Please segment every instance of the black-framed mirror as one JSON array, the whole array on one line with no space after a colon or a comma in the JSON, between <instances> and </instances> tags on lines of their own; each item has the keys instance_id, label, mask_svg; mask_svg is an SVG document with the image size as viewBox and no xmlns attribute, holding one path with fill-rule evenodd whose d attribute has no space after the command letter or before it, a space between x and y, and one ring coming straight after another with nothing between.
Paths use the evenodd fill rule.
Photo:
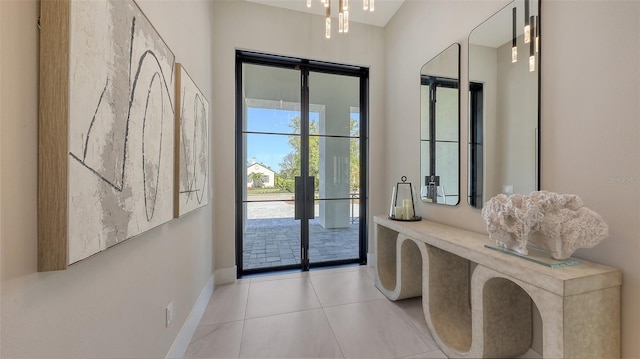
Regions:
<instances>
[{"instance_id":1,"label":"black-framed mirror","mask_svg":"<svg viewBox=\"0 0 640 359\"><path fill-rule=\"evenodd\" d=\"M460 47L459 43L454 43L422 66L420 74L421 103L421 198L423 202L448 205L458 205L460 197L459 175L460 164L460 118L459 113L460 93L459 89L460 69Z\"/></svg>"},{"instance_id":2,"label":"black-framed mirror","mask_svg":"<svg viewBox=\"0 0 640 359\"><path fill-rule=\"evenodd\" d=\"M481 209L486 201L498 194L528 194L539 189L539 153L540 95L539 91L540 75L540 1L517 0L510 3L473 30L469 36L469 132L468 155L468 202L470 206Z\"/></svg>"}]
</instances>

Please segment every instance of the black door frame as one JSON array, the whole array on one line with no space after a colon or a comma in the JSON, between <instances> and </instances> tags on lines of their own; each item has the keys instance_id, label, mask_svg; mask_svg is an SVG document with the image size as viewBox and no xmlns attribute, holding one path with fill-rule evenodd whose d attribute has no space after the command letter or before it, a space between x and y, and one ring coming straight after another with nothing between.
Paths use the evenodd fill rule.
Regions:
<instances>
[{"instance_id":1,"label":"black door frame","mask_svg":"<svg viewBox=\"0 0 640 359\"><path fill-rule=\"evenodd\" d=\"M471 82L469 84L470 103L469 108L470 119L469 124L469 144L468 148L470 161L468 179L468 203L471 207L479 209L483 208L484 166L484 152L483 148L484 138L484 102L483 83Z\"/></svg>"},{"instance_id":2,"label":"black door frame","mask_svg":"<svg viewBox=\"0 0 640 359\"><path fill-rule=\"evenodd\" d=\"M453 79L442 77L426 75L421 75L421 86L429 86L429 140L429 151L430 155L429 164L429 176L437 176L436 159L437 148L436 145L439 142L447 142L452 143L455 141L441 141L437 140L436 115L436 106L438 93L437 88L444 88L459 89L459 82L457 79ZM458 153L458 163L460 163L460 156ZM458 190L458 199L459 197L459 188ZM460 137L458 134L458 142Z\"/></svg>"},{"instance_id":3,"label":"black door frame","mask_svg":"<svg viewBox=\"0 0 640 359\"><path fill-rule=\"evenodd\" d=\"M311 268L357 263L363 265L367 263L368 228L367 224L368 182L368 108L369 68L345 65L259 53L241 50L236 50L236 138L235 155L236 167L235 171L236 185L236 211L235 228L237 278L244 275L267 272L299 269L306 272ZM309 226L308 219L301 220L301 263L297 264L255 269L243 269L243 165L245 160L243 156L243 117L242 64L251 64L292 69L301 71L301 155L304 160L301 163L301 174L303 178L308 177L309 171L308 155L309 127L309 91L308 80L310 72L315 72L358 77L360 84L360 183L359 206L359 258L312 263L309 262ZM305 206L303 218L309 218L309 209ZM307 181L303 181L303 192L308 193Z\"/></svg>"}]
</instances>

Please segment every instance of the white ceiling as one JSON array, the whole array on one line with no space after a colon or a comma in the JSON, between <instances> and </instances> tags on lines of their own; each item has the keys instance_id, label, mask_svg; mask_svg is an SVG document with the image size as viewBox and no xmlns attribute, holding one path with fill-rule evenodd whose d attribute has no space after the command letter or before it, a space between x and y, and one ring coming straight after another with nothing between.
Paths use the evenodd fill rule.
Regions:
<instances>
[{"instance_id":1,"label":"white ceiling","mask_svg":"<svg viewBox=\"0 0 640 359\"><path fill-rule=\"evenodd\" d=\"M495 48L497 48L512 40L513 36L512 31L512 10L515 5L517 7L516 26L517 36L521 36L524 31L524 0L517 0L508 4L473 30L470 35L469 43ZM530 15L538 15L539 0L530 0Z\"/></svg>"},{"instance_id":2,"label":"white ceiling","mask_svg":"<svg viewBox=\"0 0 640 359\"><path fill-rule=\"evenodd\" d=\"M400 7L405 0L375 0L375 10L372 12L363 10L362 4L362 0L349 0L349 21L384 27L387 23ZM312 0L312 4L310 8L306 7L307 0L246 0L251 2L293 10L324 16L326 11L320 0ZM338 12L339 0L331 0L332 17L337 17Z\"/></svg>"}]
</instances>

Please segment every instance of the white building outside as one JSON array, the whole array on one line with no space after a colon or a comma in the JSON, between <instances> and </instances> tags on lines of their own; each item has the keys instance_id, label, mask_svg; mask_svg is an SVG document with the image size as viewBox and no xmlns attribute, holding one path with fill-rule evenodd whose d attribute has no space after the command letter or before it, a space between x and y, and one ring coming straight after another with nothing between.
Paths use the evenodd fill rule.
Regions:
<instances>
[{"instance_id":1,"label":"white building outside","mask_svg":"<svg viewBox=\"0 0 640 359\"><path fill-rule=\"evenodd\" d=\"M249 164L247 168L247 188L254 188L253 179L253 174L258 173L262 174L262 188L271 188L275 187L275 173L274 171L259 163L257 163L253 158L253 163Z\"/></svg>"}]
</instances>

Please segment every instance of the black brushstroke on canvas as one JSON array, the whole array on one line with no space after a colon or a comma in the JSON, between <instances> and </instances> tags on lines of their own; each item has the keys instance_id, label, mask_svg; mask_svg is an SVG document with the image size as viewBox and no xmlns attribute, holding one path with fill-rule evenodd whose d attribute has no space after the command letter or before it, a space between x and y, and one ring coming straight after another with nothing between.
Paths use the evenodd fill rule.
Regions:
<instances>
[{"instance_id":1,"label":"black brushstroke on canvas","mask_svg":"<svg viewBox=\"0 0 640 359\"><path fill-rule=\"evenodd\" d=\"M130 126L131 112L134 103L139 77L148 55L156 62L146 66L156 66L157 68L149 84L147 94L146 105L148 106L151 88L156 77L160 77L166 93L170 94L166 78L161 65L156 55L152 50L148 49L138 58L138 62L132 85L129 90L129 102L127 112L127 118L125 124L125 130L122 160L122 171L119 185L108 179L104 175L100 173L100 169L94 168L86 163L87 149L91 139L91 131L95 121L98 112L103 103L103 97L109 85L109 79L107 79L105 86L96 105L96 110L88 128L82 155L82 159L78 156L71 152L69 153L71 158L75 159L99 178L113 188L116 192L122 192L124 188L124 182L128 150L127 146ZM143 183L145 194L145 208L148 222L153 218L153 214L155 210L155 203L157 199L157 182L160 178L159 173L160 169L157 165L156 186L156 190L151 201L147 202L147 188L145 172L143 167ZM133 48L136 25L136 17L134 16L131 23L131 30L129 58L129 79L131 79L131 73L133 62ZM159 159L162 151L162 130L160 136L160 144L158 152ZM143 138L144 136L144 124L146 121L146 115L147 109L145 106L145 115L143 119ZM160 120L160 129L164 121L164 112ZM172 114L174 112L173 103L169 101ZM144 168L144 138L142 154ZM173 76L173 67L170 75ZM161 86L161 99L163 99ZM164 99L162 103L164 107Z\"/></svg>"},{"instance_id":2,"label":"black brushstroke on canvas","mask_svg":"<svg viewBox=\"0 0 640 359\"><path fill-rule=\"evenodd\" d=\"M88 142L90 138L91 134L91 131L96 119L97 114L102 102L105 93L108 87L109 83L109 79L107 79L105 85L98 101L98 103L91 122L87 131L87 135L85 141L83 152L83 156L82 161L86 160L87 151L88 147Z\"/></svg>"},{"instance_id":3,"label":"black brushstroke on canvas","mask_svg":"<svg viewBox=\"0 0 640 359\"><path fill-rule=\"evenodd\" d=\"M193 103L193 122L192 149L191 154L187 154L186 137L186 131L184 131L184 122L181 123L182 146L185 158L183 162L185 167L185 181L187 184L187 188L180 191L181 194L187 194L187 203L192 198L191 194L196 193L196 200L200 205L204 196L204 188L198 189L197 175L196 168L198 162L197 160L198 150L202 151L207 149L202 149L196 146L196 140L198 133L198 110L204 110L204 102L198 93L196 93ZM185 119L185 105L186 101L182 100L181 119ZM206 183L207 170L204 174L203 187ZM186 94L186 88L183 88L182 94ZM189 165L192 164L192 172L189 171ZM208 136L205 132L203 135ZM189 159L191 163L186 160Z\"/></svg>"},{"instance_id":4,"label":"black brushstroke on canvas","mask_svg":"<svg viewBox=\"0 0 640 359\"><path fill-rule=\"evenodd\" d=\"M194 116L196 120L196 124L199 124L198 120L205 121L206 119L197 117L195 114L204 114L204 102L201 97L199 93L197 93L194 103ZM197 189L198 188L196 172L197 154L203 151L205 151L208 149L197 148L201 150L196 153L196 149L194 147L194 183ZM201 191L196 192L196 198L199 204L201 205L204 194L204 186ZM193 138L195 144L196 143L197 127L198 126L194 126L194 134ZM206 185L207 172L205 169L204 174L203 182L202 186ZM203 131L202 136L207 136L208 138L208 133L205 131ZM201 109L202 113L198 111Z\"/></svg>"},{"instance_id":5,"label":"black brushstroke on canvas","mask_svg":"<svg viewBox=\"0 0 640 359\"><path fill-rule=\"evenodd\" d=\"M146 128L147 112L149 105L149 100L151 96L153 84L155 80L160 75L157 71L153 76L147 92L147 96L145 108L145 113L143 118L142 139L143 137L142 146L142 167L144 192L145 212L148 222L152 219L155 208L158 190L157 186L160 176L160 166L156 166L156 172L155 180L156 178L155 188L151 188L153 198L148 202L147 175L146 167L145 142L145 132ZM164 113L161 111L160 132L160 138L159 143L162 144L163 131L162 130L162 124L164 121ZM160 161L162 150L161 144L158 153L158 162ZM160 96L162 107L164 107L164 98Z\"/></svg>"}]
</instances>

